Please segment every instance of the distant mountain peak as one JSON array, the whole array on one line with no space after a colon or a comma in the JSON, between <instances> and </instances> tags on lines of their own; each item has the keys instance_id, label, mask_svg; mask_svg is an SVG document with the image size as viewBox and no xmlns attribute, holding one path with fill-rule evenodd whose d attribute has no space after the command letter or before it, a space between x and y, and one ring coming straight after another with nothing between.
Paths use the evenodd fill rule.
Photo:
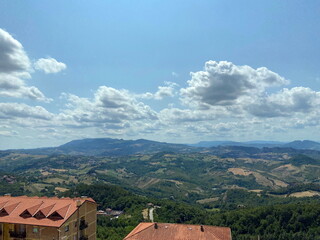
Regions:
<instances>
[{"instance_id":1,"label":"distant mountain peak","mask_svg":"<svg viewBox=\"0 0 320 240\"><path fill-rule=\"evenodd\" d=\"M306 140L295 140L295 141L285 144L285 147L290 147L298 149L305 149L320 150L320 143L314 141Z\"/></svg>"}]
</instances>

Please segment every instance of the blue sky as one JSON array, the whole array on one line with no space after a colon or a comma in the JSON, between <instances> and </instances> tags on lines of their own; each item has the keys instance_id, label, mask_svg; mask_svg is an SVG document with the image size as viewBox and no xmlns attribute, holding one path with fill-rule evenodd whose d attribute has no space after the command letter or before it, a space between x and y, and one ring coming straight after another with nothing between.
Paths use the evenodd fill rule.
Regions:
<instances>
[{"instance_id":1,"label":"blue sky","mask_svg":"<svg viewBox=\"0 0 320 240\"><path fill-rule=\"evenodd\" d=\"M319 61L320 51L320 1L314 1L163 1L30 1L2 0L0 7L0 149L37 147L58 145L73 139L89 137L109 137L129 139L143 138L171 142L189 143L205 140L231 140L242 141L258 139L288 141L299 139L320 140L316 133L319 129L320 79Z\"/></svg>"}]
</instances>

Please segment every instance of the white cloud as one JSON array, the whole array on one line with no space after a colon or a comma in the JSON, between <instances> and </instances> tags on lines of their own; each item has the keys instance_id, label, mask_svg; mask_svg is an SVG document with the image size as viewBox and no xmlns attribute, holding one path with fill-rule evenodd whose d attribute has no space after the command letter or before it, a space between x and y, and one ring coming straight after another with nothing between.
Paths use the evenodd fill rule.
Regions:
<instances>
[{"instance_id":1,"label":"white cloud","mask_svg":"<svg viewBox=\"0 0 320 240\"><path fill-rule=\"evenodd\" d=\"M8 74L0 73L0 89L5 90L17 90L24 86L25 84L23 80L18 77L17 76Z\"/></svg>"},{"instance_id":2,"label":"white cloud","mask_svg":"<svg viewBox=\"0 0 320 240\"><path fill-rule=\"evenodd\" d=\"M41 58L37 60L34 64L35 69L43 71L47 74L53 73L57 73L66 69L67 67L67 65L65 63L59 62L55 59L50 57L51 58Z\"/></svg>"},{"instance_id":3,"label":"white cloud","mask_svg":"<svg viewBox=\"0 0 320 240\"><path fill-rule=\"evenodd\" d=\"M159 85L158 90L154 95L154 98L158 100L160 100L166 97L173 97L174 95L174 88L171 86L160 86Z\"/></svg>"},{"instance_id":4,"label":"white cloud","mask_svg":"<svg viewBox=\"0 0 320 240\"><path fill-rule=\"evenodd\" d=\"M172 76L176 78L177 77L179 77L179 74L173 71L171 74Z\"/></svg>"},{"instance_id":5,"label":"white cloud","mask_svg":"<svg viewBox=\"0 0 320 240\"><path fill-rule=\"evenodd\" d=\"M30 86L26 86L25 82L20 76L20 74L8 74L0 73L0 96L4 97L25 98L29 98L29 99L41 101L46 102L50 102L53 100L52 99L45 97L45 95L37 88L33 86L29 87Z\"/></svg>"},{"instance_id":6,"label":"white cloud","mask_svg":"<svg viewBox=\"0 0 320 240\"><path fill-rule=\"evenodd\" d=\"M52 119L55 116L49 112L41 106L37 106L33 107L25 104L13 103L0 103L0 119L10 119L23 118L21 119L30 118L37 119L48 120Z\"/></svg>"},{"instance_id":7,"label":"white cloud","mask_svg":"<svg viewBox=\"0 0 320 240\"><path fill-rule=\"evenodd\" d=\"M65 101L65 106L56 113L51 113L43 107L16 103L0 103L0 126L10 126L10 128L0 128L0 134L3 138L13 136L18 133L21 138L30 137L36 134L45 141L47 135L48 142L66 142L65 135L70 139L86 137L100 137L145 138L166 141L186 142L204 140L223 139L236 140L240 138L244 140L250 140L267 136L282 136L284 132L292 131L319 129L320 120L320 92L304 87L284 88L279 91L280 87L288 83L286 79L264 67L256 69L249 66L238 66L228 62L222 62L208 61L203 71L192 73L186 87L180 89L176 83L166 82L151 93L136 94L124 89L117 89L106 86L100 86L93 94L92 98L87 98L65 93L60 101ZM14 72L0 72L0 96L33 99L50 102L36 87L25 84L31 74L26 70L18 70ZM161 108L162 102L157 102L158 112L145 103L146 99L164 100L163 106L171 106L166 108ZM273 94L267 94L270 87L279 87L272 90Z\"/></svg>"},{"instance_id":8,"label":"white cloud","mask_svg":"<svg viewBox=\"0 0 320 240\"><path fill-rule=\"evenodd\" d=\"M31 87L26 87L22 89L22 93L25 93L21 96L26 96L31 99L40 101L47 102L47 103L53 101L53 99L45 97L45 95L37 88L33 86Z\"/></svg>"},{"instance_id":9,"label":"white cloud","mask_svg":"<svg viewBox=\"0 0 320 240\"><path fill-rule=\"evenodd\" d=\"M165 86L160 86L158 87L158 91L154 93L146 92L148 93L140 94L136 95L137 99L138 98L161 100L166 97L173 97L176 95L176 91L175 88L179 85L173 82L166 81L165 83L164 81Z\"/></svg>"},{"instance_id":10,"label":"white cloud","mask_svg":"<svg viewBox=\"0 0 320 240\"><path fill-rule=\"evenodd\" d=\"M313 91L309 88L301 87L295 87L291 89L285 88L278 93L265 97L247 107L248 111L252 114L256 116L263 117L275 117L292 116L298 113L308 113L312 111L319 111L320 99L320 92Z\"/></svg>"},{"instance_id":11,"label":"white cloud","mask_svg":"<svg viewBox=\"0 0 320 240\"><path fill-rule=\"evenodd\" d=\"M7 32L0 28L0 97L28 98L30 99L48 102L52 100L45 97L43 93L37 88L33 86L27 86L25 80L31 78L30 71L31 73L31 63L20 42L15 39Z\"/></svg>"},{"instance_id":12,"label":"white cloud","mask_svg":"<svg viewBox=\"0 0 320 240\"><path fill-rule=\"evenodd\" d=\"M206 121L210 121L220 119L228 116L229 114L227 110L223 108L219 108L220 111L213 112L209 111L198 110L186 109L172 108L168 108L162 109L159 113L159 118L164 122L169 125L173 123L194 122Z\"/></svg>"},{"instance_id":13,"label":"white cloud","mask_svg":"<svg viewBox=\"0 0 320 240\"><path fill-rule=\"evenodd\" d=\"M27 71L30 67L30 61L27 55L24 50L22 45L7 32L0 28L0 72L3 73L10 73L23 71Z\"/></svg>"},{"instance_id":14,"label":"white cloud","mask_svg":"<svg viewBox=\"0 0 320 240\"><path fill-rule=\"evenodd\" d=\"M0 130L0 136L3 137L11 137L18 136L18 132L14 131L5 131L7 130L4 131Z\"/></svg>"},{"instance_id":15,"label":"white cloud","mask_svg":"<svg viewBox=\"0 0 320 240\"><path fill-rule=\"evenodd\" d=\"M205 67L203 71L195 72L191 72L191 80L188 81L188 87L180 90L182 97L182 101L187 105L191 105L203 108L209 108L212 106L225 106L232 105L256 96L262 93L267 87L276 86L280 86L288 83L288 81L276 73L273 72L264 67L254 69L249 66L237 66L230 62L224 61L217 62L215 61L209 61L205 63Z\"/></svg>"},{"instance_id":16,"label":"white cloud","mask_svg":"<svg viewBox=\"0 0 320 240\"><path fill-rule=\"evenodd\" d=\"M126 90L119 90L105 86L101 86L95 93L93 99L81 98L71 94L64 94L64 97L68 100L67 108L59 115L61 120L65 121L69 121L70 126L78 127L79 126L92 127L99 126L107 128L113 126L114 129L116 126L121 127L126 127L129 122L131 124L136 121L153 120L157 120L157 113L155 112L148 106L143 103L136 100L135 95Z\"/></svg>"}]
</instances>

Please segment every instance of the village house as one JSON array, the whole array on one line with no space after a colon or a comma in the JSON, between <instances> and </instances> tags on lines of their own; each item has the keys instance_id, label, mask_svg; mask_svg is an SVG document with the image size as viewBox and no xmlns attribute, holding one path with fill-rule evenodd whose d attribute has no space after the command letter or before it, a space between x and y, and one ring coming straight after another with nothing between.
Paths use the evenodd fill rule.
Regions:
<instances>
[{"instance_id":1,"label":"village house","mask_svg":"<svg viewBox=\"0 0 320 240\"><path fill-rule=\"evenodd\" d=\"M179 240L183 239L194 240L231 240L231 229L226 227L221 227L202 225L180 224L158 223L140 223L137 227L130 232L124 239L125 240L165 240L163 239L172 240Z\"/></svg>"},{"instance_id":2,"label":"village house","mask_svg":"<svg viewBox=\"0 0 320 240\"><path fill-rule=\"evenodd\" d=\"M84 197L78 198L59 198L55 197L51 198L45 197L32 197L22 196L18 197L4 196L0 196L0 240L26 239L27 240L39 239L48 240L96 240L96 215L97 203L91 198Z\"/></svg>"},{"instance_id":3,"label":"village house","mask_svg":"<svg viewBox=\"0 0 320 240\"><path fill-rule=\"evenodd\" d=\"M120 215L124 214L124 211L116 210L110 209L112 208L109 208L105 209L105 211L101 210L99 210L97 211L97 215L108 216L110 217L110 219L118 218Z\"/></svg>"}]
</instances>

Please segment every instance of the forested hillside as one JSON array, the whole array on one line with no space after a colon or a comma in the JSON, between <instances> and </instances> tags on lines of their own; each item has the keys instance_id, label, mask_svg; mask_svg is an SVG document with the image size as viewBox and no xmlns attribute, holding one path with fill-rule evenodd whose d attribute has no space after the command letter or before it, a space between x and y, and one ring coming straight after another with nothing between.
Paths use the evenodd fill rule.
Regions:
<instances>
[{"instance_id":1,"label":"forested hillside","mask_svg":"<svg viewBox=\"0 0 320 240\"><path fill-rule=\"evenodd\" d=\"M320 228L319 224L320 220L320 198L304 199L302 200L292 199L292 203L280 204L274 199L270 199L259 207L249 208L245 207L231 210L222 206L219 210L213 211L202 207L198 205L190 205L170 200L157 199L135 195L118 187L98 184L99 185L80 185L62 195L72 197L81 195L94 196L101 209L109 207L124 210L125 214L116 219L111 219L102 215L98 219L98 238L105 239L120 240L134 228L140 221L148 221L148 219L144 219L141 213L144 209L150 208L149 202L159 207L155 209L155 220L156 222L204 224L208 225L227 226L232 228L233 239L239 240L256 239L259 235L261 239L272 240L276 239L280 240L295 239L301 240L310 239L320 239ZM239 200L246 196L239 192L232 196Z\"/></svg>"},{"instance_id":2,"label":"forested hillside","mask_svg":"<svg viewBox=\"0 0 320 240\"><path fill-rule=\"evenodd\" d=\"M210 149L206 152L180 153L170 151L147 154L138 154L123 156L93 156L52 154L48 155L35 155L12 151L0 152L0 194L52 196L90 196L98 202L100 211L109 208L125 212L118 219L108 216L98 216L98 235L100 239L120 240L141 221L150 221L149 210L153 208L155 221L162 222L204 224L232 227L234 239L269 239L315 239L319 236L318 219L320 196L319 176L320 172L319 155L318 151L275 148L271 149L263 149L234 146L232 147L221 147Z\"/></svg>"}]
</instances>

